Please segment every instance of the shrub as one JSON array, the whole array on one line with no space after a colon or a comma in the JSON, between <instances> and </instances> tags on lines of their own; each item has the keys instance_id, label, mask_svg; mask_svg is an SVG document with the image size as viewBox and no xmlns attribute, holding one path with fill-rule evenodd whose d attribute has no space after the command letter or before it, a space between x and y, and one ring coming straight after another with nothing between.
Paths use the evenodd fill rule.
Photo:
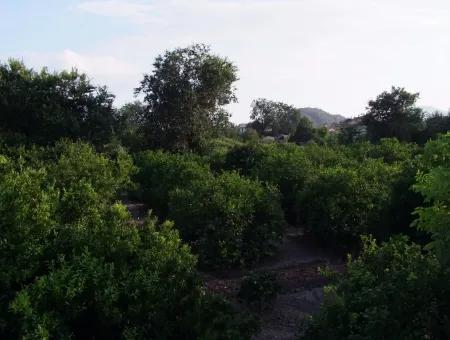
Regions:
<instances>
[{"instance_id":1,"label":"shrub","mask_svg":"<svg viewBox=\"0 0 450 340\"><path fill-rule=\"evenodd\" d=\"M396 138L383 138L376 145L368 142L362 142L353 144L344 149L350 157L360 161L362 161L367 158L381 159L388 164L399 162L410 161L418 151L417 145L410 143L399 142Z\"/></svg>"},{"instance_id":2,"label":"shrub","mask_svg":"<svg viewBox=\"0 0 450 340\"><path fill-rule=\"evenodd\" d=\"M277 242L280 238L284 224L282 213L279 203L279 195L277 190L272 187L264 185L259 182L244 178L233 172L231 173L223 173L216 178L204 179L194 181L188 186L176 189L170 193L169 215L179 226L183 238L190 241L198 254L202 265L213 267L223 267L235 265L246 265L257 261L261 258L272 253Z\"/></svg>"},{"instance_id":3,"label":"shrub","mask_svg":"<svg viewBox=\"0 0 450 340\"><path fill-rule=\"evenodd\" d=\"M0 247L0 338L110 338L125 339L174 338L197 339L201 338L234 339L242 331L242 339L248 339L254 328L235 318L232 308L224 304L221 310L212 311L211 300L203 290L196 273L196 259L186 245L182 243L172 223L167 222L160 224L153 218L149 218L144 226L137 228L132 222L126 207L120 204L109 205L101 195L86 178L65 180L61 191L53 185L45 169L38 169L6 167L0 173L0 224L2 232ZM209 313L208 318L202 317L205 312ZM5 158L2 164L12 161Z\"/></svg>"},{"instance_id":4,"label":"shrub","mask_svg":"<svg viewBox=\"0 0 450 340\"><path fill-rule=\"evenodd\" d=\"M188 316L190 306L196 301L199 288L196 283L194 270L195 260L186 246L182 245L176 233L168 223L159 228L152 221L142 230L135 230L124 220L115 222L115 227L105 230L106 225L98 230L82 235L78 229L78 237L83 237L81 248L75 247L77 253L55 260L52 270L39 276L18 293L11 305L12 311L20 320L19 333L25 336L46 336L60 338L72 336L76 338L96 337L107 338L115 337L154 338L164 338L181 334L182 319ZM118 206L112 217L122 219L122 207Z\"/></svg>"},{"instance_id":5,"label":"shrub","mask_svg":"<svg viewBox=\"0 0 450 340\"><path fill-rule=\"evenodd\" d=\"M225 137L217 138L205 142L200 152L203 157L210 166L213 171L220 172L225 166L226 158L229 151L235 147L244 145L239 140Z\"/></svg>"},{"instance_id":6,"label":"shrub","mask_svg":"<svg viewBox=\"0 0 450 340\"><path fill-rule=\"evenodd\" d=\"M199 159L192 155L173 154L160 151L148 151L140 153L136 157L136 163L139 170L135 177L136 182L140 185L140 197L149 204L151 208L155 210L159 216L167 216L168 209L169 193L176 188L188 186L193 180L202 180L207 181L213 176L207 166L201 163Z\"/></svg>"},{"instance_id":7,"label":"shrub","mask_svg":"<svg viewBox=\"0 0 450 340\"><path fill-rule=\"evenodd\" d=\"M81 181L90 184L95 191L105 199L111 200L123 191L132 187L132 183L130 177L135 170L131 157L123 151L117 153L115 159L108 157L107 155L95 152L92 146L88 144L79 142L75 143L66 141L62 141L57 143L55 147L49 150L53 153L54 161L48 165L49 179L55 181L55 185L60 189L68 189L72 184L76 184Z\"/></svg>"},{"instance_id":8,"label":"shrub","mask_svg":"<svg viewBox=\"0 0 450 340\"><path fill-rule=\"evenodd\" d=\"M301 148L293 144L285 144L281 145L277 144L269 145L248 144L243 146L232 149L227 156L225 168L231 170L237 170L242 174L268 183L276 187L280 190L283 209L287 220L292 223L298 222L298 217L294 208L296 193L303 188L304 183L311 169L311 165L305 154Z\"/></svg>"},{"instance_id":9,"label":"shrub","mask_svg":"<svg viewBox=\"0 0 450 340\"><path fill-rule=\"evenodd\" d=\"M449 260L448 204L449 191L446 179L449 173L449 134L428 143L421 161L425 172L419 172L414 189L423 194L425 198L425 207L416 208L418 218L415 224L421 230L430 234L431 241L424 250L420 245L410 243L405 236L398 236L380 246L371 238L365 238L362 254L355 260L349 259L346 272L337 276L336 282L326 288L325 301L320 312L311 319L303 330L302 339L450 339L450 271L448 266Z\"/></svg>"},{"instance_id":10,"label":"shrub","mask_svg":"<svg viewBox=\"0 0 450 340\"><path fill-rule=\"evenodd\" d=\"M239 298L249 305L254 306L260 310L265 307L273 301L281 290L281 288L278 282L275 274L267 272L260 272L258 273L253 273L243 278L241 284L240 289L238 294Z\"/></svg>"},{"instance_id":11,"label":"shrub","mask_svg":"<svg viewBox=\"0 0 450 340\"><path fill-rule=\"evenodd\" d=\"M225 170L234 171L238 171L241 175L250 176L253 170L259 163L264 156L265 148L262 144L252 143L240 145L229 150L229 151L226 155L224 167Z\"/></svg>"},{"instance_id":12,"label":"shrub","mask_svg":"<svg viewBox=\"0 0 450 340\"><path fill-rule=\"evenodd\" d=\"M448 304L450 300L449 272L442 271L436 257L429 253L423 252L420 246L408 243L406 237L397 237L380 246L372 239L365 239L362 254L356 259L349 259L346 272L338 276L337 282L325 288L325 300L320 312L309 321L303 331L302 339L368 339L444 339L450 337L450 312Z\"/></svg>"},{"instance_id":13,"label":"shrub","mask_svg":"<svg viewBox=\"0 0 450 340\"><path fill-rule=\"evenodd\" d=\"M353 158L349 156L346 147L339 146L335 146L331 147L329 146L319 145L315 143L309 143L303 147L303 151L308 159L312 164L313 168L320 167L333 167L341 165L342 166L351 166L357 163Z\"/></svg>"},{"instance_id":14,"label":"shrub","mask_svg":"<svg viewBox=\"0 0 450 340\"><path fill-rule=\"evenodd\" d=\"M113 155L98 152L89 144L82 142L72 142L68 140L61 140L51 147L40 147L33 145L29 147L20 146L18 147L3 147L2 153L11 160L10 167L19 171L25 167L35 169L45 169L47 182L53 185L60 191L69 189L70 185L77 185L81 182L88 183L93 189L96 192L109 202L117 197L125 191L133 187L130 177L135 171L135 167L131 156L119 148Z\"/></svg>"},{"instance_id":15,"label":"shrub","mask_svg":"<svg viewBox=\"0 0 450 340\"><path fill-rule=\"evenodd\" d=\"M425 206L416 209L415 214L417 217L415 224L419 229L430 234L432 242L427 246L437 254L443 263L450 263L450 192L450 133L441 136L436 140L430 141L426 144L422 161L424 170L417 174L417 182L414 187L415 191L423 195L425 202Z\"/></svg>"},{"instance_id":16,"label":"shrub","mask_svg":"<svg viewBox=\"0 0 450 340\"><path fill-rule=\"evenodd\" d=\"M365 162L356 168L335 167L319 169L314 176L308 180L303 191L298 194L298 209L306 230L314 234L323 242L348 249L355 248L361 234L373 233L385 237L389 232L384 229L382 221L385 217L384 213L388 208L391 197L391 184L398 172L397 168L388 166L379 161L370 160Z\"/></svg>"},{"instance_id":17,"label":"shrub","mask_svg":"<svg viewBox=\"0 0 450 340\"><path fill-rule=\"evenodd\" d=\"M238 313L235 312L232 305L222 297L209 294L204 294L199 304L199 311L195 313L196 319L192 321L195 326L196 332L201 340L220 340L224 339L237 340L251 339L253 335L257 334L261 327L259 319L254 315L245 311Z\"/></svg>"}]
</instances>

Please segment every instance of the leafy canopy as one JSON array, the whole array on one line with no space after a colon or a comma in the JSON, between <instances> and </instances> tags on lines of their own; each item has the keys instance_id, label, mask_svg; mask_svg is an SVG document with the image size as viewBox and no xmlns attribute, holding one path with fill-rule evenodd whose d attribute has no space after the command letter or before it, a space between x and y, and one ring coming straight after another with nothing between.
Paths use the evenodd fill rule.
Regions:
<instances>
[{"instance_id":1,"label":"leafy canopy","mask_svg":"<svg viewBox=\"0 0 450 340\"><path fill-rule=\"evenodd\" d=\"M146 119L148 144L153 147L159 147L172 150L181 150L195 147L217 127L221 127L228 118L228 114L221 108L227 104L236 101L233 84L237 79L237 68L228 60L212 54L209 47L205 45L198 44L183 48L175 49L157 57L154 63L154 70L152 74L146 74L136 92L144 95L144 101L147 110Z\"/></svg>"},{"instance_id":2,"label":"leafy canopy","mask_svg":"<svg viewBox=\"0 0 450 340\"><path fill-rule=\"evenodd\" d=\"M51 73L45 68L38 72L25 66L22 62L15 60L10 60L8 64L0 64L0 124L2 133L12 135L16 134L26 136L28 142L44 144L52 143L63 137L75 139L82 139L100 145L108 143L113 133L114 124L113 95L104 87L97 87L93 86L87 76L75 70Z\"/></svg>"},{"instance_id":3,"label":"leafy canopy","mask_svg":"<svg viewBox=\"0 0 450 340\"><path fill-rule=\"evenodd\" d=\"M411 141L415 139L422 128L423 118L423 113L421 109L415 106L416 102L419 97L419 93L409 93L404 88L392 87L390 92L385 91L374 100L369 101L367 112L362 118L363 123L367 128L368 137L372 141L376 141L386 137L395 137L402 141Z\"/></svg>"}]
</instances>

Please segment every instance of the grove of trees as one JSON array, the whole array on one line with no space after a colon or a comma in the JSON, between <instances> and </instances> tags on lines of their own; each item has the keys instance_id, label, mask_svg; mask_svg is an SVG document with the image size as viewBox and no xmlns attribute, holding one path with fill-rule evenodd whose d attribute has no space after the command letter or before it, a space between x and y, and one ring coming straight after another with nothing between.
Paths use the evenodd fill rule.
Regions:
<instances>
[{"instance_id":1,"label":"grove of trees","mask_svg":"<svg viewBox=\"0 0 450 340\"><path fill-rule=\"evenodd\" d=\"M227 59L213 54L207 45L194 45L165 52L156 58L152 72L145 75L135 92L143 99L115 108L114 97L106 87L93 86L87 75L74 70L51 73L28 68L15 59L0 65L0 339L249 339L258 331L258 319L208 290L202 280L204 271L247 269L276 253L287 226L301 229L310 238L340 256L349 256L343 273L323 272L330 279L320 311L299 326L302 339L450 339L450 114L425 115L416 105L417 95L395 87L369 102L367 112L351 124L330 128L314 126L296 107L264 99L255 100L251 109L251 124L242 135L230 123L224 106L236 100L237 67ZM239 295L250 304L264 304L274 299L279 288L269 274L246 276ZM130 198L143 202L150 208L144 223L135 222L123 202ZM289 135L289 141L266 143L264 135Z\"/></svg>"}]
</instances>

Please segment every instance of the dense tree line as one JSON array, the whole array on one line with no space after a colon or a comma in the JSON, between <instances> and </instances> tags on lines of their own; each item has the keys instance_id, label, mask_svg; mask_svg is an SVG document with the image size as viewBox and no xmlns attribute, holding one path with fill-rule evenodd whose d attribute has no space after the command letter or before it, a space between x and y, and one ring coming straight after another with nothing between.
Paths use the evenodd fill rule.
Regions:
<instances>
[{"instance_id":1,"label":"dense tree line","mask_svg":"<svg viewBox=\"0 0 450 340\"><path fill-rule=\"evenodd\" d=\"M239 315L230 304L206 291L196 270L247 268L275 253L287 224L298 228L339 254L351 254L344 274L333 274L321 311L301 328L305 339L402 339L417 338L440 339L450 336L449 205L450 116L442 114L426 115L416 105L417 95L395 87L369 102L365 115L332 129L314 126L296 107L260 98L252 104L250 124L241 132L233 127L223 106L236 100L234 85L238 73L234 63L212 53L206 45L195 45L166 52L156 58L153 72L146 75L135 91L143 99L117 108L113 105L114 96L104 87L93 86L88 77L75 70L52 73L45 69L37 72L14 60L0 65L0 338L248 339L258 326L252 318ZM131 196L148 204L151 212L142 227L134 222L120 199ZM242 294L257 302L254 292L269 287L276 295L272 280L249 280ZM268 143L264 137L288 136L288 140Z\"/></svg>"}]
</instances>

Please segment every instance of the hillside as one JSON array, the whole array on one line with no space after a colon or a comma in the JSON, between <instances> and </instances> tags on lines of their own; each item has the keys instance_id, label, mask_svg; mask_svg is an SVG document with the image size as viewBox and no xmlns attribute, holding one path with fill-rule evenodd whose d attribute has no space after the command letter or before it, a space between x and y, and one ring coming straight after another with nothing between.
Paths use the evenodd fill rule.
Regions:
<instances>
[{"instance_id":1,"label":"hillside","mask_svg":"<svg viewBox=\"0 0 450 340\"><path fill-rule=\"evenodd\" d=\"M304 108L300 108L300 111L301 115L305 116L311 120L315 126L331 125L331 124L340 122L346 119L346 118L340 115L337 115L331 114L323 110L318 108L313 108L308 107Z\"/></svg>"}]
</instances>

